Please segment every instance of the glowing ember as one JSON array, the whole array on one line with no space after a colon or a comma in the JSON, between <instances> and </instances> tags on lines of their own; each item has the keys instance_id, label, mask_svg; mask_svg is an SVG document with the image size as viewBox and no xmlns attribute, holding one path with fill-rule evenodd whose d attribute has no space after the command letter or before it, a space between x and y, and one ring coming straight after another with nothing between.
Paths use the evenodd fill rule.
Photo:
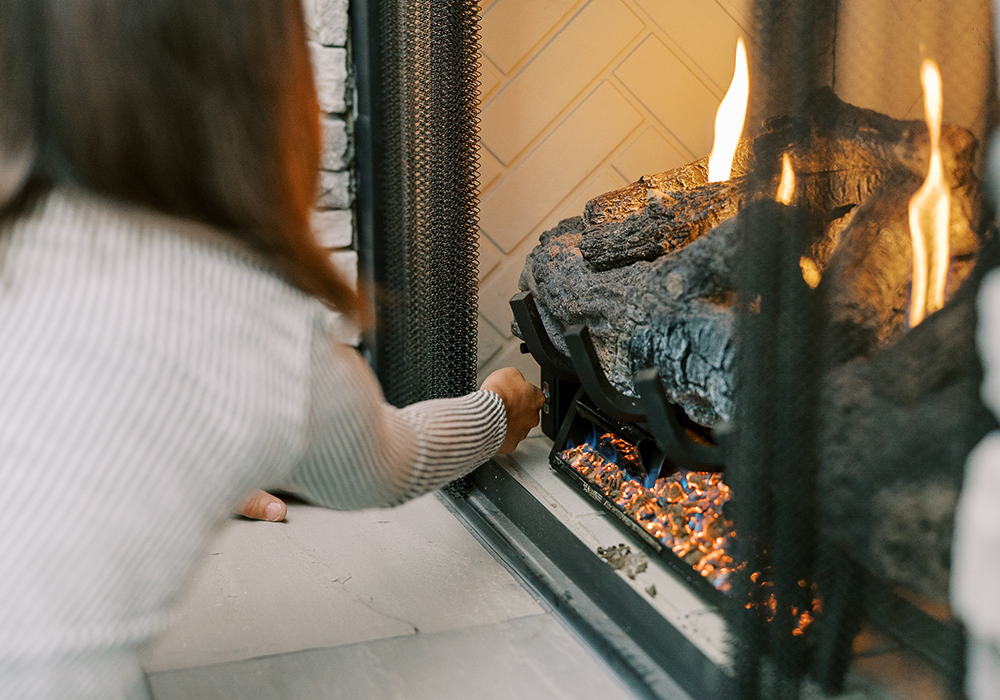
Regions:
<instances>
[{"instance_id":1,"label":"glowing ember","mask_svg":"<svg viewBox=\"0 0 1000 700\"><path fill-rule=\"evenodd\" d=\"M925 317L943 307L946 280L949 262L949 242L948 235L951 193L944 176L939 142L942 118L942 81L936 62L928 59L922 63L921 77L924 93L925 116L930 138L930 156L928 172L925 182L909 201L909 221L913 253L913 266L909 320L911 328L917 326Z\"/></svg>"},{"instance_id":2,"label":"glowing ember","mask_svg":"<svg viewBox=\"0 0 1000 700\"><path fill-rule=\"evenodd\" d=\"M815 289L820 283L822 275L815 261L809 257L803 256L800 259L800 267L802 274L804 280L810 288Z\"/></svg>"},{"instance_id":3,"label":"glowing ember","mask_svg":"<svg viewBox=\"0 0 1000 700\"><path fill-rule=\"evenodd\" d=\"M645 486L633 475L642 473L641 458L635 446L612 433L600 435L594 431L584 444L561 451L559 457L592 485L598 489L651 536L689 564L718 590L725 592L731 591L734 572L745 570L746 562L736 563L730 553L736 536L732 523L723 515L723 505L731 499L730 488L723 483L721 474L689 471L655 479L651 486ZM768 571L753 571L749 578L757 589L756 602L746 602L746 609L755 609L769 623L776 618L778 606ZM815 584L809 585L804 579L798 585L811 588L812 609L801 611L794 607L789 610L793 621L792 636L802 636L823 610ZM614 568L621 568L631 550L624 544L608 550L598 550L598 554ZM618 466L619 461L628 464L627 470Z\"/></svg>"},{"instance_id":4,"label":"glowing ember","mask_svg":"<svg viewBox=\"0 0 1000 700\"><path fill-rule=\"evenodd\" d=\"M634 446L609 433L600 437L596 445L588 443L563 451L559 456L593 485L601 489L615 504L657 540L687 562L716 588L723 591L730 590L734 562L728 551L733 526L723 518L722 505L730 499L730 491L718 473L684 472L659 478L648 488L632 478L615 463L613 454L602 453L602 446L626 446L620 454L639 458Z\"/></svg>"},{"instance_id":5,"label":"glowing ember","mask_svg":"<svg viewBox=\"0 0 1000 700\"><path fill-rule=\"evenodd\" d=\"M776 201L786 205L790 205L793 199L796 183L795 176L788 153L784 153L782 159L782 172L776 196Z\"/></svg>"},{"instance_id":6,"label":"glowing ember","mask_svg":"<svg viewBox=\"0 0 1000 700\"><path fill-rule=\"evenodd\" d=\"M739 38L737 43L734 75L730 86L718 109L715 122L715 138L712 152L709 159L708 174L709 182L725 181L730 178L734 156L743 130L749 98L749 81L746 51L743 39Z\"/></svg>"}]
</instances>

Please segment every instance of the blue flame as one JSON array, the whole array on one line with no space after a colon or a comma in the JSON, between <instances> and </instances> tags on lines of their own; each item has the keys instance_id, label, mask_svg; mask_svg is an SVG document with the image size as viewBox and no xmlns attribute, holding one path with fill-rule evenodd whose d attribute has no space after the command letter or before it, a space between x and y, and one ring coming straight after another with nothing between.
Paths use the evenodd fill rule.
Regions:
<instances>
[{"instance_id":1,"label":"blue flame","mask_svg":"<svg viewBox=\"0 0 1000 700\"><path fill-rule=\"evenodd\" d=\"M648 489L653 487L656 481L659 477L662 469L662 464L653 465L653 468L647 472L643 486Z\"/></svg>"}]
</instances>

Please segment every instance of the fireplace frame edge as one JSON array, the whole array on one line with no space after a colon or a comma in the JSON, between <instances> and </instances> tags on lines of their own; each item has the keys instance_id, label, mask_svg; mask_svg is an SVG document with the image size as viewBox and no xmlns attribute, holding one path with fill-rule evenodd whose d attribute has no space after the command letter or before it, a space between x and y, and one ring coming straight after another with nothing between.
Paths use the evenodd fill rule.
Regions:
<instances>
[{"instance_id":1,"label":"fireplace frame edge","mask_svg":"<svg viewBox=\"0 0 1000 700\"><path fill-rule=\"evenodd\" d=\"M721 698L728 674L624 579L596 556L592 550L504 467L493 460L473 473L474 488L465 499L439 494L439 498L495 558L590 644L640 697L677 699L681 689L693 698Z\"/></svg>"}]
</instances>

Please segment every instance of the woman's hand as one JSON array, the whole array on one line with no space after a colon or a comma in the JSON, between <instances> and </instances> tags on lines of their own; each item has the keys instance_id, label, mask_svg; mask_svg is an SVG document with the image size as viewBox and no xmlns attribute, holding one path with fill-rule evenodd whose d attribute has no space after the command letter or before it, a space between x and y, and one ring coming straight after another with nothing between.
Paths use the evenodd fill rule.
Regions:
<instances>
[{"instance_id":1,"label":"woman's hand","mask_svg":"<svg viewBox=\"0 0 1000 700\"><path fill-rule=\"evenodd\" d=\"M262 490L254 490L244 501L236 511L237 514L252 519L280 522L286 517L287 511L286 504L280 499Z\"/></svg>"},{"instance_id":2,"label":"woman's hand","mask_svg":"<svg viewBox=\"0 0 1000 700\"><path fill-rule=\"evenodd\" d=\"M504 454L512 452L531 429L539 424L539 412L545 401L543 394L537 387L525 381L523 375L512 366L496 371L489 375L481 386L481 390L491 391L499 395L505 407L507 416L507 429L505 438L498 452Z\"/></svg>"}]
</instances>

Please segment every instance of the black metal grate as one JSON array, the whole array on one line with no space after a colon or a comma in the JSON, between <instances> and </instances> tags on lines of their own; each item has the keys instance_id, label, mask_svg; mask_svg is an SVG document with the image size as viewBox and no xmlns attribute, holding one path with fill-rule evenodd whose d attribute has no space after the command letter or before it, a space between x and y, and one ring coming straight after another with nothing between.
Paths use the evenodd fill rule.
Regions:
<instances>
[{"instance_id":1,"label":"black metal grate","mask_svg":"<svg viewBox=\"0 0 1000 700\"><path fill-rule=\"evenodd\" d=\"M379 26L381 89L381 172L376 175L375 205L378 209L373 250L377 322L374 363L387 399L398 407L422 400L463 395L475 389L476 349L478 211L477 207L478 59L478 4L473 0L389 0L380 3Z\"/></svg>"}]
</instances>

